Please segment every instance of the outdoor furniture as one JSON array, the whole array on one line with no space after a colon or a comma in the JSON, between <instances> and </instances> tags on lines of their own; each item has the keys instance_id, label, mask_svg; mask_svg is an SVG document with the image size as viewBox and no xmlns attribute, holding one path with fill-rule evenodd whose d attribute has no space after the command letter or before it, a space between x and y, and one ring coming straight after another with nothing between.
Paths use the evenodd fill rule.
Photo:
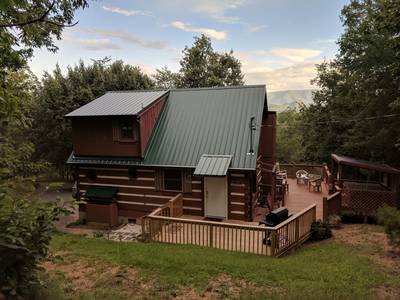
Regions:
<instances>
[{"instance_id":1,"label":"outdoor furniture","mask_svg":"<svg viewBox=\"0 0 400 300\"><path fill-rule=\"evenodd\" d=\"M309 179L308 183L309 191L310 191L312 187L314 192L315 191L321 192L322 176L320 175L314 174L310 174L308 175Z\"/></svg>"},{"instance_id":2,"label":"outdoor furniture","mask_svg":"<svg viewBox=\"0 0 400 300\"><path fill-rule=\"evenodd\" d=\"M297 184L307 184L308 182L308 172L304 170L298 170L296 173Z\"/></svg>"}]
</instances>

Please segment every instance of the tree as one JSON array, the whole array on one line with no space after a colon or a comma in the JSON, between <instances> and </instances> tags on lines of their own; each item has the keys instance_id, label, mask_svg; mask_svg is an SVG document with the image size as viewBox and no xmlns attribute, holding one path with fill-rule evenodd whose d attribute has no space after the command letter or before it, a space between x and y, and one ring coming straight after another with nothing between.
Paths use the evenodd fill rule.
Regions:
<instances>
[{"instance_id":1,"label":"tree","mask_svg":"<svg viewBox=\"0 0 400 300\"><path fill-rule=\"evenodd\" d=\"M33 114L34 120L34 124L31 135L35 145L37 159L43 159L52 163L62 175L65 175L65 161L72 149L71 133L70 121L63 117L68 113L104 94L106 91L150 89L154 85L152 80L137 67L126 65L121 61L116 61L110 64L106 64L108 60L99 60L90 65L86 65L81 61L74 67L69 67L66 75L63 75L58 65L52 74L45 73L35 101Z\"/></svg>"},{"instance_id":2,"label":"tree","mask_svg":"<svg viewBox=\"0 0 400 300\"><path fill-rule=\"evenodd\" d=\"M302 145L301 120L301 113L294 109L288 109L288 110L278 113L277 118L277 155L278 161L286 163L299 163L304 161L304 153Z\"/></svg>"},{"instance_id":3,"label":"tree","mask_svg":"<svg viewBox=\"0 0 400 300\"><path fill-rule=\"evenodd\" d=\"M181 78L179 73L175 73L170 70L165 66L165 67L156 70L156 74L153 77L155 84L158 88L166 89L170 89L179 87Z\"/></svg>"},{"instance_id":4,"label":"tree","mask_svg":"<svg viewBox=\"0 0 400 300\"><path fill-rule=\"evenodd\" d=\"M303 125L303 139L308 160L315 161L328 161L331 152L336 152L369 160L382 161L396 165L400 165L400 53L400 26L398 21L400 17L400 2L396 0L354 0L342 10L342 20L346 29L338 41L339 52L333 61L320 64L317 69L319 73L314 81L321 89L315 92L313 105L303 109L304 116Z\"/></svg>"},{"instance_id":5,"label":"tree","mask_svg":"<svg viewBox=\"0 0 400 300\"><path fill-rule=\"evenodd\" d=\"M73 26L74 13L77 8L84 8L88 6L87 0L20 0L16 1L10 0L2 0L0 3L0 68L3 72L6 69L15 70L24 66L26 62L32 55L34 48L39 48L44 47L50 51L54 52L58 49L54 43L54 39L61 39L61 35L63 28Z\"/></svg>"},{"instance_id":6,"label":"tree","mask_svg":"<svg viewBox=\"0 0 400 300\"><path fill-rule=\"evenodd\" d=\"M157 72L154 78L157 86L167 88L179 87L184 88L203 87L244 85L240 61L233 56L233 51L222 53L215 52L212 47L210 38L206 37L204 34L196 38L192 47L186 46L182 52L183 56L180 62L181 67L179 73L173 73L165 67Z\"/></svg>"},{"instance_id":7,"label":"tree","mask_svg":"<svg viewBox=\"0 0 400 300\"><path fill-rule=\"evenodd\" d=\"M37 88L38 83L36 78L28 69L22 69L18 71L8 71L5 75L3 84L0 88L0 120L1 124L0 131L0 181L21 176L26 177L35 175L45 168L46 164L42 162L33 162L32 157L34 150L34 146L27 138L27 134L31 126L32 119L30 115L31 104L31 100Z\"/></svg>"}]
</instances>

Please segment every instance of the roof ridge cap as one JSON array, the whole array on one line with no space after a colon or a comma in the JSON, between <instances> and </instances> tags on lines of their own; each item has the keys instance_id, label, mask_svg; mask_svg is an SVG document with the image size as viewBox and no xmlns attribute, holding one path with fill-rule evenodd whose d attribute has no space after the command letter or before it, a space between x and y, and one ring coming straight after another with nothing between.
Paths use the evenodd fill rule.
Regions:
<instances>
[{"instance_id":1,"label":"roof ridge cap","mask_svg":"<svg viewBox=\"0 0 400 300\"><path fill-rule=\"evenodd\" d=\"M171 89L168 91L175 92L184 91L203 90L214 90L231 89L235 89L254 88L266 88L266 85L264 84L260 84L256 85L246 85L226 86L220 86L208 87L204 87L184 88L179 88Z\"/></svg>"},{"instance_id":2,"label":"roof ridge cap","mask_svg":"<svg viewBox=\"0 0 400 300\"><path fill-rule=\"evenodd\" d=\"M106 91L105 94L110 93L133 93L150 92L167 92L170 90L168 89L146 89L142 90L116 90Z\"/></svg>"}]
</instances>

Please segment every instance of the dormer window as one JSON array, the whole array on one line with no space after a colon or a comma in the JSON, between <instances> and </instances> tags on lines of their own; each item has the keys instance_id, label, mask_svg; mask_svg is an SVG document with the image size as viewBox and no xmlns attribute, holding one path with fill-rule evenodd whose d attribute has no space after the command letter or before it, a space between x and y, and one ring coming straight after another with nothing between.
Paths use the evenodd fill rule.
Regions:
<instances>
[{"instance_id":1,"label":"dormer window","mask_svg":"<svg viewBox=\"0 0 400 300\"><path fill-rule=\"evenodd\" d=\"M114 123L113 128L113 139L114 141L127 142L137 142L139 139L139 128L135 123L134 121L129 119L124 119L126 120L120 120Z\"/></svg>"},{"instance_id":2,"label":"dormer window","mask_svg":"<svg viewBox=\"0 0 400 300\"><path fill-rule=\"evenodd\" d=\"M120 131L120 135L121 139L129 140L133 140L135 139L134 134L133 126L132 122L128 121L123 121L122 123L121 121Z\"/></svg>"}]
</instances>

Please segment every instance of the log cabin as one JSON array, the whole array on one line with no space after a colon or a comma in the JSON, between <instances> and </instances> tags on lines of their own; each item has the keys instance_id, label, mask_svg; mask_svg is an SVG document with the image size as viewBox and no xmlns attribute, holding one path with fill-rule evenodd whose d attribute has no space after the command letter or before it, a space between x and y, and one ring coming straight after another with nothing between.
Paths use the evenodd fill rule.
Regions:
<instances>
[{"instance_id":1,"label":"log cabin","mask_svg":"<svg viewBox=\"0 0 400 300\"><path fill-rule=\"evenodd\" d=\"M252 220L252 207L257 198L257 181L267 185L268 178L257 180L257 162L272 166L275 162L275 133L276 113L268 110L267 96L265 85L248 86L180 89L145 91L127 91L109 92L65 116L71 120L72 128L73 151L67 161L74 171L79 199L85 200L86 204L80 204L80 218L89 222L107 223L113 226L125 222L140 222L140 218L148 214L179 193L183 194L183 214L215 219Z\"/></svg>"}]
</instances>

